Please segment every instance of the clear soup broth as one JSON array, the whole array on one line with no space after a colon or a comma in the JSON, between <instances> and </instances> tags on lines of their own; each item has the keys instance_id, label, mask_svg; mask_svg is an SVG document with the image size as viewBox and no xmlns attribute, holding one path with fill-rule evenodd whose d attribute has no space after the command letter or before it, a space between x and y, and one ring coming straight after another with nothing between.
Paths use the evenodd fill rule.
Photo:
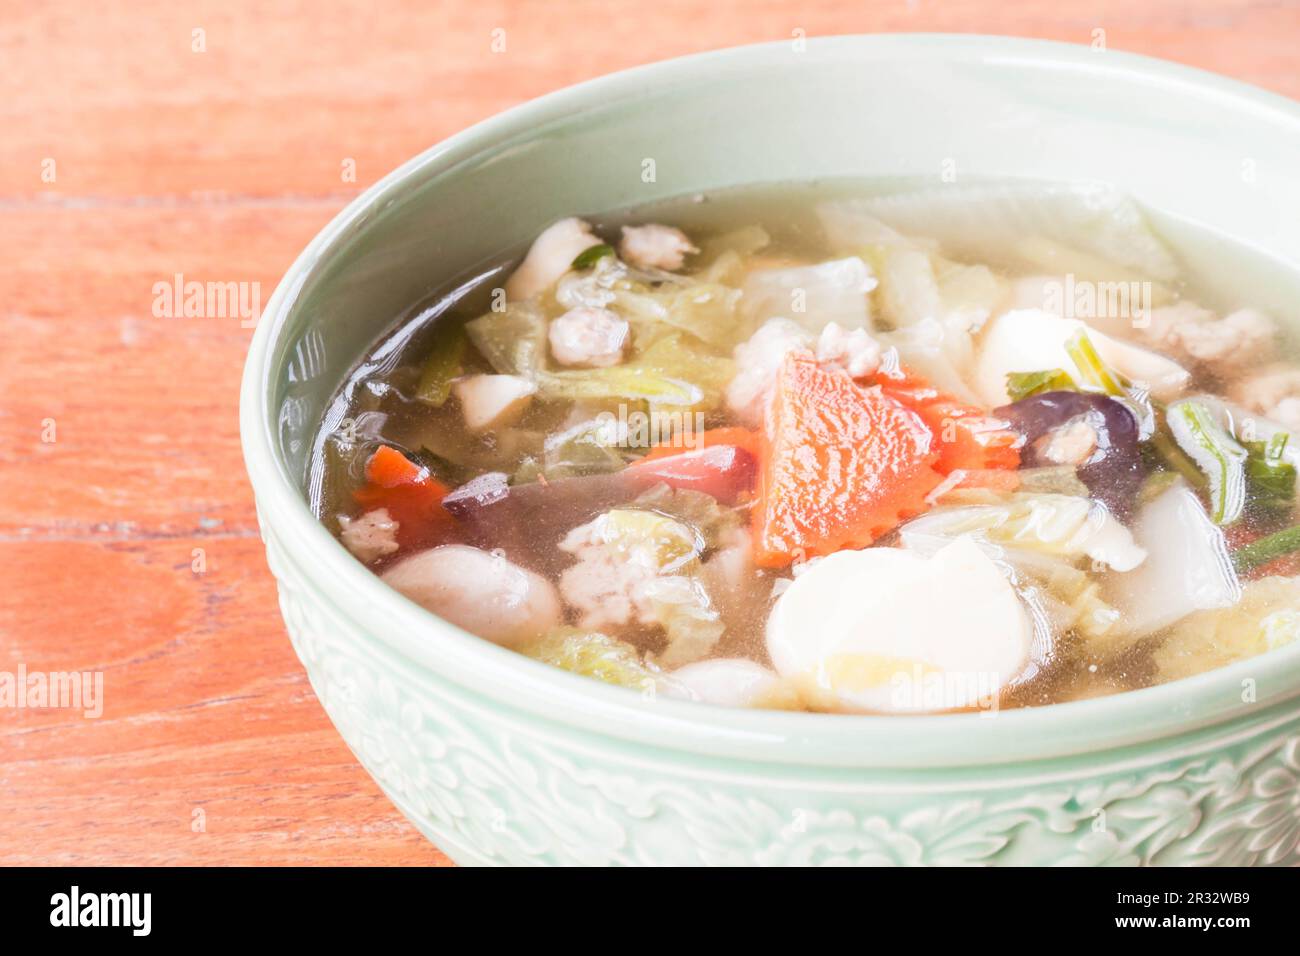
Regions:
<instances>
[{"instance_id":1,"label":"clear soup broth","mask_svg":"<svg viewBox=\"0 0 1300 956\"><path fill-rule=\"evenodd\" d=\"M483 638L584 676L656 694L731 706L900 714L1053 704L1171 681L1280 647L1300 634L1300 530L1295 530L1295 477L1300 458L1300 370L1292 337L1300 277L1281 260L1156 213L1101 185L886 181L749 187L559 222L479 276L456 278L394 320L344 381L315 440L309 481L314 511L356 557L407 597Z\"/></svg>"}]
</instances>

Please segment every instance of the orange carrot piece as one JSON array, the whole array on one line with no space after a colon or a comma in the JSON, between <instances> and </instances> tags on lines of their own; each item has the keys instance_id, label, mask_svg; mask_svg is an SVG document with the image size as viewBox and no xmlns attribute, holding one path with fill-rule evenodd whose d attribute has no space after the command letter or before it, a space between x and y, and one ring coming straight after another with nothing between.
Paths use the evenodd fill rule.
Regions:
<instances>
[{"instance_id":1,"label":"orange carrot piece","mask_svg":"<svg viewBox=\"0 0 1300 956\"><path fill-rule=\"evenodd\" d=\"M365 470L367 484L355 491L352 497L367 511L386 507L391 518L398 522L397 540L402 551L428 547L456 540L457 523L440 504L450 489L431 476L429 472L392 447L384 445L375 451L367 462Z\"/></svg>"},{"instance_id":2,"label":"orange carrot piece","mask_svg":"<svg viewBox=\"0 0 1300 956\"><path fill-rule=\"evenodd\" d=\"M913 373L903 370L890 377L882 376L880 382L886 394L916 411L933 432L939 457L936 468L944 474L960 469L971 471L996 469L1015 470L1020 466L1020 448L1024 438L1006 422L988 415L983 409L967 404L934 388Z\"/></svg>"},{"instance_id":3,"label":"orange carrot piece","mask_svg":"<svg viewBox=\"0 0 1300 956\"><path fill-rule=\"evenodd\" d=\"M432 480L425 469L413 462L399 451L387 445L381 445L371 456L367 462L365 472L368 482L382 488L393 488L401 485L419 483L426 479Z\"/></svg>"},{"instance_id":4,"label":"orange carrot piece","mask_svg":"<svg viewBox=\"0 0 1300 956\"><path fill-rule=\"evenodd\" d=\"M865 547L906 519L927 509L925 496L944 479L934 466L938 459L930 429L919 415L875 386L859 386L841 369L821 367L810 355L795 352L787 357L780 371L764 431L757 505L754 514L756 563L766 567L784 567L797 558L825 555L841 549Z\"/></svg>"}]
</instances>

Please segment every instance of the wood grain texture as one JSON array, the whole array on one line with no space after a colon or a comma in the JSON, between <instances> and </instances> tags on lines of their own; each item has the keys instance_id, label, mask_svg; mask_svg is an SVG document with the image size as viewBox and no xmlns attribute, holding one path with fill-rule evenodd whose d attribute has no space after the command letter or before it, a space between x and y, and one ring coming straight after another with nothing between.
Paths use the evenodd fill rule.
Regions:
<instances>
[{"instance_id":1,"label":"wood grain texture","mask_svg":"<svg viewBox=\"0 0 1300 956\"><path fill-rule=\"evenodd\" d=\"M1088 43L1103 29L1107 46L1187 62L1300 98L1300 4L1257 0L778 2L660 0L651 6L593 0L418 2L237 2L3 3L0 9L0 338L0 670L99 670L106 676L103 715L93 720L67 709L0 709L0 863L442 864L447 861L392 809L331 729L288 645L266 570L238 445L237 384L250 333L237 320L155 317L152 286L177 274L203 281L260 282L265 294L309 238L353 195L416 151L486 116L557 87L644 62L735 44L832 33L907 31L1003 33ZM490 51L495 29L505 30L505 52Z\"/></svg>"}]
</instances>

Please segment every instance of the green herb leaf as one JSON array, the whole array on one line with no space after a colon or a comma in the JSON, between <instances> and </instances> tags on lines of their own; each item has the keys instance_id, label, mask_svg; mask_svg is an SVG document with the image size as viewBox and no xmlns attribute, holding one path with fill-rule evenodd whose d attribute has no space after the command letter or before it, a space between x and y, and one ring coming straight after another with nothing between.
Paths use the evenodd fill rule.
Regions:
<instances>
[{"instance_id":1,"label":"green herb leaf","mask_svg":"<svg viewBox=\"0 0 1300 956\"><path fill-rule=\"evenodd\" d=\"M594 266L602 257L616 255L613 247L607 244L602 243L591 246L579 254L572 262L572 268L576 270L584 270Z\"/></svg>"},{"instance_id":2,"label":"green herb leaf","mask_svg":"<svg viewBox=\"0 0 1300 956\"><path fill-rule=\"evenodd\" d=\"M1053 369L1033 372L1011 372L1007 374L1007 390L1013 403L1044 392L1063 390L1077 390L1078 387L1071 376L1062 369Z\"/></svg>"}]
</instances>

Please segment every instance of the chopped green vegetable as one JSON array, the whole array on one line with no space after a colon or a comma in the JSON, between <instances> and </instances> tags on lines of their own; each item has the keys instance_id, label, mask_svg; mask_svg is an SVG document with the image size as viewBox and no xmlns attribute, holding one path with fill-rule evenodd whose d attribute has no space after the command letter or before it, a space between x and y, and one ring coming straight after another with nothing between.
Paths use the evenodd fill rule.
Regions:
<instances>
[{"instance_id":1,"label":"chopped green vegetable","mask_svg":"<svg viewBox=\"0 0 1300 956\"><path fill-rule=\"evenodd\" d=\"M559 627L552 630L538 640L519 649L525 655L576 674L618 686L647 690L655 687L663 672L654 664L644 661L639 650L631 644L596 631L587 631L570 627Z\"/></svg>"},{"instance_id":2,"label":"chopped green vegetable","mask_svg":"<svg viewBox=\"0 0 1300 956\"><path fill-rule=\"evenodd\" d=\"M896 329L911 326L925 319L941 319L946 313L930 254L926 250L898 244L873 246L865 251L879 281L879 287L875 294L887 319Z\"/></svg>"},{"instance_id":3,"label":"chopped green vegetable","mask_svg":"<svg viewBox=\"0 0 1300 956\"><path fill-rule=\"evenodd\" d=\"M543 465L536 456L526 455L520 462L508 481L512 485L520 485L533 483L538 481L543 472Z\"/></svg>"},{"instance_id":4,"label":"chopped green vegetable","mask_svg":"<svg viewBox=\"0 0 1300 956\"><path fill-rule=\"evenodd\" d=\"M450 322L438 322L434 330L428 354L416 391L416 398L436 407L441 407L450 396L452 380L461 374L467 340L463 326Z\"/></svg>"},{"instance_id":5,"label":"chopped green vegetable","mask_svg":"<svg viewBox=\"0 0 1300 956\"><path fill-rule=\"evenodd\" d=\"M616 399L645 401L652 409L705 411L717 405L732 374L732 362L728 359L710 354L679 333L672 333L657 340L636 358L621 365L601 368L544 373L538 380L543 392L550 397L593 400Z\"/></svg>"},{"instance_id":6,"label":"chopped green vegetable","mask_svg":"<svg viewBox=\"0 0 1300 956\"><path fill-rule=\"evenodd\" d=\"M748 330L741 321L737 306L741 296L740 290L715 281L670 273L652 274L633 269L613 256L601 256L587 270L567 274L556 287L555 301L563 309L582 307L611 309L633 325L638 340L653 340L672 330L688 334L718 348L729 350L748 335Z\"/></svg>"},{"instance_id":7,"label":"chopped green vegetable","mask_svg":"<svg viewBox=\"0 0 1300 956\"><path fill-rule=\"evenodd\" d=\"M1076 631L1096 650L1112 645L1118 637L1116 625L1120 618L1120 612L1104 600L1100 582L1090 574L1062 560L1017 549L1004 549L1003 558L1018 572L1038 582L1060 606L1051 608L1062 614L1064 626Z\"/></svg>"},{"instance_id":8,"label":"chopped green vegetable","mask_svg":"<svg viewBox=\"0 0 1300 956\"><path fill-rule=\"evenodd\" d=\"M1241 516L1246 500L1245 464L1249 454L1217 423L1205 404L1192 400L1183 400L1168 406L1166 419L1175 441L1205 475L1208 480L1211 519L1218 525L1231 524Z\"/></svg>"},{"instance_id":9,"label":"chopped green vegetable","mask_svg":"<svg viewBox=\"0 0 1300 956\"><path fill-rule=\"evenodd\" d=\"M1012 494L999 504L938 508L908 522L901 531L905 545L915 535L954 537L965 534L979 535L996 544L1072 559L1087 557L1104 563L1118 571L1129 571L1145 560L1146 552L1135 544L1132 534L1104 506L1085 497L1056 494Z\"/></svg>"},{"instance_id":10,"label":"chopped green vegetable","mask_svg":"<svg viewBox=\"0 0 1300 956\"><path fill-rule=\"evenodd\" d=\"M846 329L871 328L869 294L876 284L870 268L861 257L850 256L809 265L759 269L749 273L744 280L741 304L746 320L747 329L757 328L769 319L779 317L791 320L816 336L831 321Z\"/></svg>"},{"instance_id":11,"label":"chopped green vegetable","mask_svg":"<svg viewBox=\"0 0 1300 956\"><path fill-rule=\"evenodd\" d=\"M1180 476L1198 490L1204 490L1208 485L1207 477L1170 436L1167 427L1167 411L1162 409L1156 412L1156 425L1149 442L1143 442L1140 449L1145 465L1153 471L1158 469L1162 473Z\"/></svg>"},{"instance_id":12,"label":"chopped green vegetable","mask_svg":"<svg viewBox=\"0 0 1300 956\"><path fill-rule=\"evenodd\" d=\"M645 402L652 406L672 406L689 407L700 403L704 397L700 389L687 380L667 376L656 370L627 364L622 366L588 370L551 373L544 376L541 381L542 388L547 397L580 400L624 399Z\"/></svg>"},{"instance_id":13,"label":"chopped green vegetable","mask_svg":"<svg viewBox=\"0 0 1300 956\"><path fill-rule=\"evenodd\" d=\"M659 575L694 571L697 557L705 550L703 536L691 526L660 513L638 508L618 508L605 513L594 521L593 536L608 548L630 563L653 568Z\"/></svg>"},{"instance_id":14,"label":"chopped green vegetable","mask_svg":"<svg viewBox=\"0 0 1300 956\"><path fill-rule=\"evenodd\" d=\"M1091 495L1089 488L1078 478L1076 466L1071 465L1022 468L1017 473L1020 480L1019 491L1024 493L1059 494L1087 498Z\"/></svg>"},{"instance_id":15,"label":"chopped green vegetable","mask_svg":"<svg viewBox=\"0 0 1300 956\"><path fill-rule=\"evenodd\" d=\"M665 483L660 483L638 496L633 502L634 506L668 516L692 527L700 534L709 546L716 544L722 532L739 524L739 517L734 510L722 507L715 498L706 493L690 489L675 489Z\"/></svg>"},{"instance_id":16,"label":"chopped green vegetable","mask_svg":"<svg viewBox=\"0 0 1300 956\"><path fill-rule=\"evenodd\" d=\"M644 287L615 288L612 292L612 305L619 314L641 329L659 323L695 337L713 346L728 349L746 337L747 330L740 321L737 306L741 297L740 290L722 284L690 281L683 284L673 283L654 290Z\"/></svg>"},{"instance_id":17,"label":"chopped green vegetable","mask_svg":"<svg viewBox=\"0 0 1300 956\"><path fill-rule=\"evenodd\" d=\"M1300 578L1267 577L1246 584L1238 601L1228 607L1197 611L1175 624L1152 655L1160 681L1173 680L1197 674L1292 643L1300 638Z\"/></svg>"},{"instance_id":18,"label":"chopped green vegetable","mask_svg":"<svg viewBox=\"0 0 1300 956\"><path fill-rule=\"evenodd\" d=\"M465 324L465 332L471 342L497 373L535 378L544 366L547 324L545 316L535 303L527 302L510 302L502 312L491 311Z\"/></svg>"},{"instance_id":19,"label":"chopped green vegetable","mask_svg":"<svg viewBox=\"0 0 1300 956\"><path fill-rule=\"evenodd\" d=\"M583 270L594 266L602 257L615 255L615 249L608 244L600 243L588 248L579 254L572 262L572 268L576 270Z\"/></svg>"},{"instance_id":20,"label":"chopped green vegetable","mask_svg":"<svg viewBox=\"0 0 1300 956\"><path fill-rule=\"evenodd\" d=\"M637 622L662 628L668 643L662 655L663 664L675 666L702 658L714 647L726 628L699 575L706 542L697 528L658 512L636 508L619 508L604 513L593 521L570 532L560 547L578 555L579 563L566 571L562 582L569 581L569 595L579 594L578 602L599 606L621 591L620 581L635 580L630 596ZM598 620L627 621L602 615Z\"/></svg>"},{"instance_id":21,"label":"chopped green vegetable","mask_svg":"<svg viewBox=\"0 0 1300 956\"><path fill-rule=\"evenodd\" d=\"M967 328L978 328L999 309L1007 294L1007 282L986 266L958 263L933 255L934 269L943 306L948 316L964 318Z\"/></svg>"},{"instance_id":22,"label":"chopped green vegetable","mask_svg":"<svg viewBox=\"0 0 1300 956\"><path fill-rule=\"evenodd\" d=\"M702 241L695 262L699 266L698 279L703 282L736 285L749 269L749 259L771 243L770 235L760 226L752 225L734 230Z\"/></svg>"},{"instance_id":23,"label":"chopped green vegetable","mask_svg":"<svg viewBox=\"0 0 1300 956\"><path fill-rule=\"evenodd\" d=\"M725 625L703 582L694 574L675 574L656 577L642 584L639 595L652 609L650 617L662 626L669 643L658 659L666 666L676 667L702 659L712 651L725 632Z\"/></svg>"},{"instance_id":24,"label":"chopped green vegetable","mask_svg":"<svg viewBox=\"0 0 1300 956\"><path fill-rule=\"evenodd\" d=\"M1069 374L1060 368L1033 372L1011 372L1007 374L1007 390L1012 403L1044 392L1066 390L1076 390L1077 386Z\"/></svg>"},{"instance_id":25,"label":"chopped green vegetable","mask_svg":"<svg viewBox=\"0 0 1300 956\"><path fill-rule=\"evenodd\" d=\"M1269 441L1250 441L1242 442L1248 453L1245 469L1252 518L1259 518L1266 522L1284 519L1291 514L1295 497L1297 469L1283 458L1289 435L1279 431Z\"/></svg>"},{"instance_id":26,"label":"chopped green vegetable","mask_svg":"<svg viewBox=\"0 0 1300 956\"><path fill-rule=\"evenodd\" d=\"M739 253L731 250L726 250L697 275L701 282L711 283L732 286L741 280L746 270L746 261Z\"/></svg>"},{"instance_id":27,"label":"chopped green vegetable","mask_svg":"<svg viewBox=\"0 0 1300 956\"><path fill-rule=\"evenodd\" d=\"M1065 345L1066 351L1077 367L1082 384L1099 390L1110 396L1128 396L1127 384L1119 374L1106 365L1085 331L1080 330Z\"/></svg>"},{"instance_id":28,"label":"chopped green vegetable","mask_svg":"<svg viewBox=\"0 0 1300 956\"><path fill-rule=\"evenodd\" d=\"M1238 573L1245 573L1281 557L1300 551L1300 526L1295 526L1258 539L1232 553L1232 562Z\"/></svg>"},{"instance_id":29,"label":"chopped green vegetable","mask_svg":"<svg viewBox=\"0 0 1300 956\"><path fill-rule=\"evenodd\" d=\"M543 448L543 456L538 469L547 479L554 480L563 478L614 472L623 468L631 456L622 450L619 422L611 416L584 421L546 439Z\"/></svg>"},{"instance_id":30,"label":"chopped green vegetable","mask_svg":"<svg viewBox=\"0 0 1300 956\"><path fill-rule=\"evenodd\" d=\"M704 239L699 243L700 251L696 259L697 263L712 263L729 253L742 257L752 256L767 247L771 241L770 235L759 225L749 225Z\"/></svg>"}]
</instances>

